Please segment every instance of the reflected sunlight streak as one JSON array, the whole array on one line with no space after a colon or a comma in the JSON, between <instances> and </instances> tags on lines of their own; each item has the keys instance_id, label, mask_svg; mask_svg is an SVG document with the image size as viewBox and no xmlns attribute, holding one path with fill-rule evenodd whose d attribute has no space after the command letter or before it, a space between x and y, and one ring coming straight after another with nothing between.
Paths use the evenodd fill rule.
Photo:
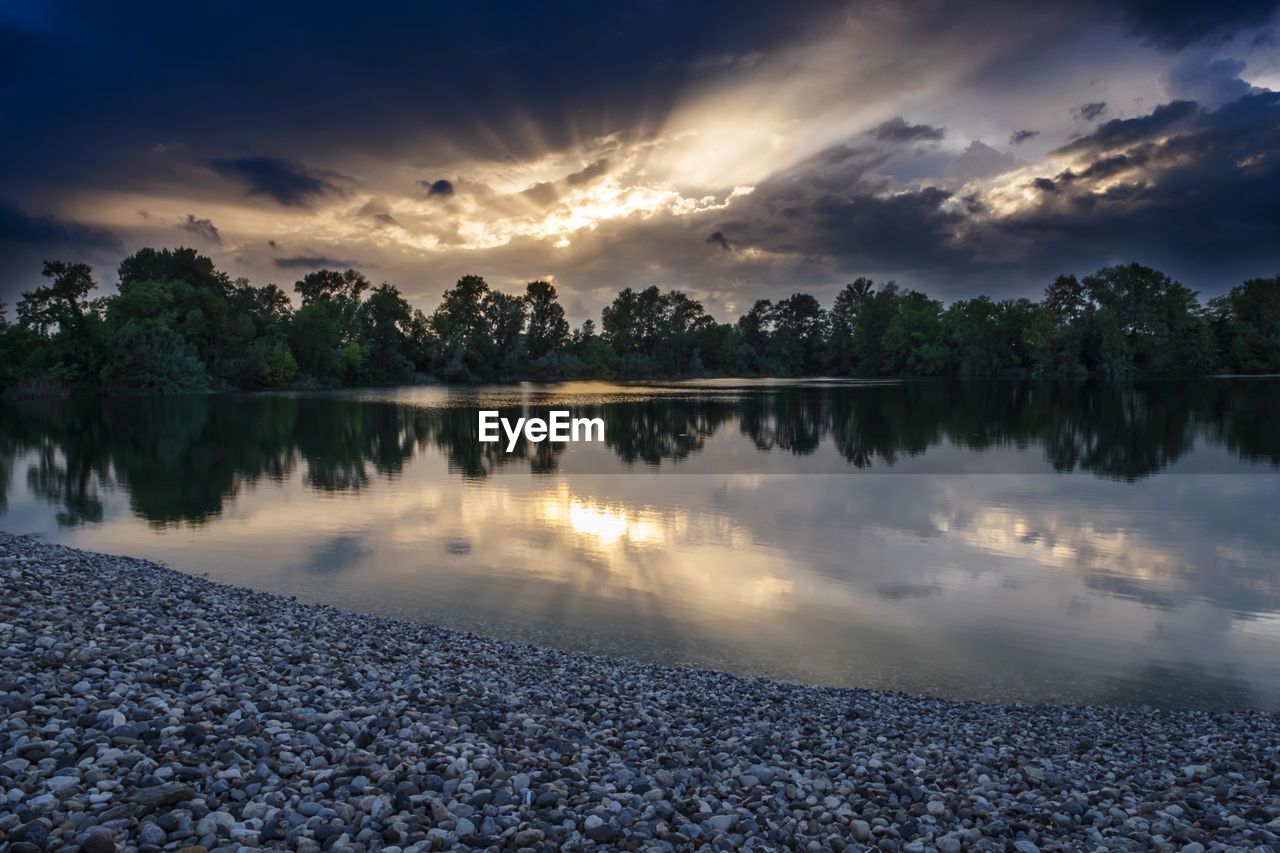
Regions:
<instances>
[{"instance_id":1,"label":"reflected sunlight streak","mask_svg":"<svg viewBox=\"0 0 1280 853\"><path fill-rule=\"evenodd\" d=\"M564 483L556 491L545 496L538 502L538 512L542 519L569 531L577 536L595 540L598 546L612 546L624 541L632 545L660 546L666 542L666 534L656 515L643 510L631 511L621 507L600 504L574 496Z\"/></svg>"}]
</instances>

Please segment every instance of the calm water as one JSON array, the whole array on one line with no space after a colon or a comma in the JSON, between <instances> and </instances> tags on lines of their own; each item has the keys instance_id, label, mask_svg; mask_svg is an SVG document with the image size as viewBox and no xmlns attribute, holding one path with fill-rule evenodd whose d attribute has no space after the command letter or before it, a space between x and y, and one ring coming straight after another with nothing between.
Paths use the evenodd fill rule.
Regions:
<instances>
[{"instance_id":1,"label":"calm water","mask_svg":"<svg viewBox=\"0 0 1280 853\"><path fill-rule=\"evenodd\" d=\"M0 527L81 547L153 558L219 579L320 601L526 641L808 681L973 698L1280 707L1280 379L1222 379L1128 385L757 383L734 381L639 387L589 383L462 390L418 388L377 392L0 403ZM528 445L510 455L475 440L477 407L501 407L508 416L556 407L606 418L606 445Z\"/></svg>"}]
</instances>

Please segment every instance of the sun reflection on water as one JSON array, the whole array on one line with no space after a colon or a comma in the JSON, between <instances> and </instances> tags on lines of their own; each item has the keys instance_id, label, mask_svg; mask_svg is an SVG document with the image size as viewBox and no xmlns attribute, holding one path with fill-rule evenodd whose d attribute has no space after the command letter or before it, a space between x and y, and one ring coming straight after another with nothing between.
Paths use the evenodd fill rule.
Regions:
<instances>
[{"instance_id":1,"label":"sun reflection on water","mask_svg":"<svg viewBox=\"0 0 1280 853\"><path fill-rule=\"evenodd\" d=\"M620 504L610 505L576 497L564 483L558 488L542 497L537 504L538 514L542 520L571 531L574 535L592 540L599 546L612 546L622 542L633 545L656 546L663 544L667 538L662 521L656 513L642 509L629 509Z\"/></svg>"}]
</instances>

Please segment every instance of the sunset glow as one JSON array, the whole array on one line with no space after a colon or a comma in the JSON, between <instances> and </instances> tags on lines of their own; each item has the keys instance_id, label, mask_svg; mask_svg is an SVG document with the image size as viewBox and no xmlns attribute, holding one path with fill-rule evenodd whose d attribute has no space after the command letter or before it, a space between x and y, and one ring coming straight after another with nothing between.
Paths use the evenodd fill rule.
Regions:
<instances>
[{"instance_id":1,"label":"sunset glow","mask_svg":"<svg viewBox=\"0 0 1280 853\"><path fill-rule=\"evenodd\" d=\"M43 258L70 254L96 265L109 288L118 257L141 245L192 244L232 273L285 286L315 266L355 267L398 286L416 305L428 305L461 274L480 273L499 288L516 289L533 276L554 274L575 322L597 313L609 290L653 284L684 289L716 315L803 288L824 300L856 275L890 278L948 299L966 295L977 281L992 295L1037 296L1054 273L1108 263L1120 234L1134 256L1208 292L1225 281L1271 272L1276 260L1258 243L1234 245L1239 225L1258 220L1248 187L1221 190L1225 208L1213 216L1191 215L1176 187L1194 173L1219 174L1221 157L1253 187L1265 187L1277 162L1268 155L1278 109L1270 85L1280 68L1262 36L1269 22L1250 18L1237 38L1196 41L1153 21L1099 9L973 7L938 28L932 10L912 4L816 5L801 16L778 10L771 26L740 32L720 19L704 38L671 42L668 54L631 50L645 37L619 27L594 71L585 71L567 44L516 59L486 52L482 28L466 29L485 85L448 89L430 54L405 61L420 68L400 81L374 80L359 66L298 99L297 119L280 123L258 94L273 71L258 67L218 84L242 96L212 123L197 105L214 100L208 92L187 92L184 107L161 125L123 106L96 119L93 150L34 113L24 120L34 153L8 157L32 163L0 192L16 218L9 232L31 236L6 254L6 301L36 281ZM1192 220L1218 222L1210 251L1155 237ZM64 56L92 56L98 44L70 31ZM672 9L640 26L680 32ZM519 25L548 43L560 37L541 20ZM92 81L102 103L113 103L111 74ZM358 133L335 117L344 109L360 117ZM14 23L41 39L37 16ZM696 28L710 12L686 10ZM188 31L217 30L217 23L202 20ZM253 126L252 144L235 129ZM1229 128L1258 127L1242 137Z\"/></svg>"}]
</instances>

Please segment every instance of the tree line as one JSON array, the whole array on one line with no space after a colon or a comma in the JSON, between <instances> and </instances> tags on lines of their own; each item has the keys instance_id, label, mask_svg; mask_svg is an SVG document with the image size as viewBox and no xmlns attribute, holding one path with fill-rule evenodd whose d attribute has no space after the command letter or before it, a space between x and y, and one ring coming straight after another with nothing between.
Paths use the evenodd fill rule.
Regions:
<instances>
[{"instance_id":1,"label":"tree line","mask_svg":"<svg viewBox=\"0 0 1280 853\"><path fill-rule=\"evenodd\" d=\"M623 288L600 316L572 330L551 282L531 281L520 296L495 290L476 274L460 278L430 315L414 308L392 284L375 285L356 270L310 272L293 285L297 301L275 284L255 286L246 279L232 279L194 249L144 249L126 258L118 269L118 293L100 297L89 266L52 260L43 266L48 283L23 294L11 322L0 303L0 388L19 393L179 393L212 390L392 385L423 381L465 382L579 378L650 379L694 376L1045 377L1173 375L1280 372L1280 277L1248 280L1202 306L1197 293L1159 271L1136 263L1106 267L1082 278L1064 274L1049 284L1042 300L977 297L944 304L922 292L861 277L843 287L828 310L810 293L757 302L734 323L717 322L697 299L677 290Z\"/></svg>"}]
</instances>

